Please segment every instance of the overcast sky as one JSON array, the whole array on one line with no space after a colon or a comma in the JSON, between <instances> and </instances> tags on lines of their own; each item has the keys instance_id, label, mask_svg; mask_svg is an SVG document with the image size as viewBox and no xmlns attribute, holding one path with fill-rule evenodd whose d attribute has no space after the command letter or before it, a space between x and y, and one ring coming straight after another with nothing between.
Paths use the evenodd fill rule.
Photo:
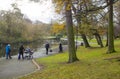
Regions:
<instances>
[{"instance_id":1,"label":"overcast sky","mask_svg":"<svg viewBox=\"0 0 120 79\"><path fill-rule=\"evenodd\" d=\"M18 4L18 8L22 10L20 11L33 21L37 20L47 23L51 22L51 19L53 19L57 18L58 14L57 16L54 10L54 8L52 4L51 0L47 0L47 3L46 1L42 0L43 1L44 1L43 3L39 3L29 2L29 0L0 0L0 10L9 10L11 8L11 4L13 3L17 3Z\"/></svg>"}]
</instances>

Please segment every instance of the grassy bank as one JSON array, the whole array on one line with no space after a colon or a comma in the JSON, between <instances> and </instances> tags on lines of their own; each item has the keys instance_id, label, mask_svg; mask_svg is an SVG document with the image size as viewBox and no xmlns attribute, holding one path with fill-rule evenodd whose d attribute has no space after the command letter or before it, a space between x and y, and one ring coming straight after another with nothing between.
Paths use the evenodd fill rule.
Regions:
<instances>
[{"instance_id":1,"label":"grassy bank","mask_svg":"<svg viewBox=\"0 0 120 79\"><path fill-rule=\"evenodd\" d=\"M115 43L115 48L117 52L110 54L106 54L107 49L106 47L102 48L96 47L89 48L79 47L78 51L77 52L77 56L79 59L79 61L72 63L67 63L68 59L68 53L66 52L49 56L48 57L36 59L36 60L41 66L42 68L43 69L32 74L21 78L22 79L120 79L120 47L120 41L118 40L116 40Z\"/></svg>"}]
</instances>

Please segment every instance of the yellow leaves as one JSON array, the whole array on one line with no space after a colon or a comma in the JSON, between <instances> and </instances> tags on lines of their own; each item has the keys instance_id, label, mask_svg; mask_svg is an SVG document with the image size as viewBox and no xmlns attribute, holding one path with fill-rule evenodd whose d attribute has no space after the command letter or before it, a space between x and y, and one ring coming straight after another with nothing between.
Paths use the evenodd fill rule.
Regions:
<instances>
[{"instance_id":1,"label":"yellow leaves","mask_svg":"<svg viewBox=\"0 0 120 79\"><path fill-rule=\"evenodd\" d=\"M61 9L56 9L56 11L55 9L56 13L60 14Z\"/></svg>"},{"instance_id":2,"label":"yellow leaves","mask_svg":"<svg viewBox=\"0 0 120 79\"><path fill-rule=\"evenodd\" d=\"M64 1L62 0L53 0L53 2L55 5L55 9L57 13L60 13L61 9L62 11Z\"/></svg>"},{"instance_id":3,"label":"yellow leaves","mask_svg":"<svg viewBox=\"0 0 120 79\"><path fill-rule=\"evenodd\" d=\"M59 33L60 32L64 30L65 26L64 24L60 24L57 23L53 24L51 31L53 34Z\"/></svg>"},{"instance_id":4,"label":"yellow leaves","mask_svg":"<svg viewBox=\"0 0 120 79\"><path fill-rule=\"evenodd\" d=\"M71 10L71 4L69 4L66 6L66 10Z\"/></svg>"},{"instance_id":5,"label":"yellow leaves","mask_svg":"<svg viewBox=\"0 0 120 79\"><path fill-rule=\"evenodd\" d=\"M71 1L72 0L65 0L65 4L66 4L65 10L71 10L71 4L72 6Z\"/></svg>"},{"instance_id":6,"label":"yellow leaves","mask_svg":"<svg viewBox=\"0 0 120 79\"><path fill-rule=\"evenodd\" d=\"M59 0L57 4L59 5L62 5L63 3L63 1L61 0L60 1Z\"/></svg>"},{"instance_id":7,"label":"yellow leaves","mask_svg":"<svg viewBox=\"0 0 120 79\"><path fill-rule=\"evenodd\" d=\"M55 3L55 8L57 13L61 13L59 12L62 11L64 6L64 3L67 3L65 9L66 10L70 10L71 8L71 4L72 6L71 1L72 0L53 0L54 5Z\"/></svg>"}]
</instances>

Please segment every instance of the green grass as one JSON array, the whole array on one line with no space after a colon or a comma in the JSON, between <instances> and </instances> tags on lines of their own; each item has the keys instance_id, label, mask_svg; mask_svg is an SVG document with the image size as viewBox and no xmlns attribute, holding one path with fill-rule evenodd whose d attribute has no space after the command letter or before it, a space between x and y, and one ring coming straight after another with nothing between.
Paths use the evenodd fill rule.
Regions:
<instances>
[{"instance_id":1,"label":"green grass","mask_svg":"<svg viewBox=\"0 0 120 79\"><path fill-rule=\"evenodd\" d=\"M106 54L107 49L106 47L102 48L97 47L89 48L79 47L78 51L77 52L77 56L79 59L79 61L72 63L67 63L68 59L68 53L66 52L49 56L47 57L36 59L36 60L43 68L43 69L32 74L27 76L22 77L21 79L120 79L120 52L119 47L120 49L120 40L116 40L115 43L115 48L117 52L110 54ZM115 58L118 57L119 57L119 58Z\"/></svg>"}]
</instances>

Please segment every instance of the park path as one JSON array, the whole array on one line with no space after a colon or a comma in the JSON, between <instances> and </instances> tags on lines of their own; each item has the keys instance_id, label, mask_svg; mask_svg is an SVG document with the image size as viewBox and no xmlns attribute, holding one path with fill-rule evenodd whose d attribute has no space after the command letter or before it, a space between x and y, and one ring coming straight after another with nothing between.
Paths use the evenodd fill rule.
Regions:
<instances>
[{"instance_id":1,"label":"park path","mask_svg":"<svg viewBox=\"0 0 120 79\"><path fill-rule=\"evenodd\" d=\"M5 57L1 58L0 59L0 79L15 79L20 76L22 76L26 74L28 74L35 71L37 68L36 67L31 60L17 60L17 55L11 57L13 58L11 59L6 60ZM55 48L54 47L53 52L49 52L48 55L46 55L45 48L41 48L37 50L39 51L36 51L33 55L34 58L38 58L48 56L53 54L58 53L58 48L59 47ZM63 50L66 50L67 46L63 46Z\"/></svg>"},{"instance_id":2,"label":"park path","mask_svg":"<svg viewBox=\"0 0 120 79\"><path fill-rule=\"evenodd\" d=\"M0 59L0 79L12 79L25 74L32 72L36 69L35 65L30 61L26 60L17 60L17 58L15 57L11 58L13 59L7 60L4 58Z\"/></svg>"}]
</instances>

